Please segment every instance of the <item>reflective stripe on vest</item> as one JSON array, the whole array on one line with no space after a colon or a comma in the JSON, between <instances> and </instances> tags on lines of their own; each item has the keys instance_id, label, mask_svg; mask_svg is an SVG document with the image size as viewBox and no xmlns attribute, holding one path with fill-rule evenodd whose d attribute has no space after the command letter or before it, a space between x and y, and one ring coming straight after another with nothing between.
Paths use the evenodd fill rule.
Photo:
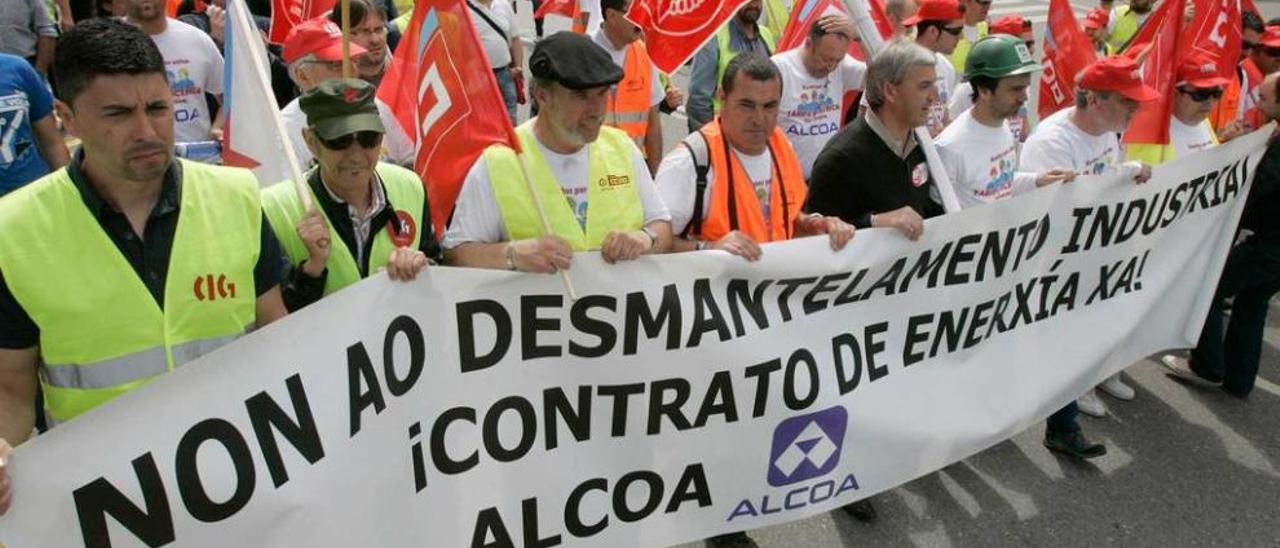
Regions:
<instances>
[{"instance_id":1,"label":"reflective stripe on vest","mask_svg":"<svg viewBox=\"0 0 1280 548\"><path fill-rule=\"evenodd\" d=\"M967 56L975 42L970 42L966 33L962 32L955 48L949 59L959 74L965 71ZM975 26L977 34L977 39L980 40L989 34L989 29L987 21L980 21Z\"/></svg>"},{"instance_id":2,"label":"reflective stripe on vest","mask_svg":"<svg viewBox=\"0 0 1280 548\"><path fill-rule=\"evenodd\" d=\"M1138 15L1130 9L1129 5L1123 5L1114 9L1119 15L1111 33L1107 40L1107 44L1111 46L1114 50L1119 51L1136 35L1140 27Z\"/></svg>"},{"instance_id":3,"label":"reflective stripe on vest","mask_svg":"<svg viewBox=\"0 0 1280 548\"><path fill-rule=\"evenodd\" d=\"M653 86L653 66L642 41L638 40L628 46L624 59L624 77L615 87L611 94L608 112L606 120L609 125L624 131L640 149L644 153L644 140L648 130L649 117L652 107L651 102Z\"/></svg>"},{"instance_id":4,"label":"reflective stripe on vest","mask_svg":"<svg viewBox=\"0 0 1280 548\"><path fill-rule=\"evenodd\" d=\"M418 250L424 226L422 216L425 199L425 190L415 172L384 162L378 162L376 169L388 202L396 211L398 219L406 230L407 241L398 244L392 237L389 226L377 227L367 259L368 266L366 272L372 273L385 266L392 250L398 246ZM291 264L300 265L310 256L305 245L297 234L296 227L306 213L293 184L281 182L262 191L263 210ZM327 264L328 271L323 295L328 295L360 281L362 277L354 255L337 233L332 222L326 217L326 222L330 228L331 249ZM313 190L307 185L313 200L317 199ZM316 208L325 216L323 209Z\"/></svg>"},{"instance_id":5,"label":"reflective stripe on vest","mask_svg":"<svg viewBox=\"0 0 1280 548\"><path fill-rule=\"evenodd\" d=\"M726 151L728 147L717 118L700 130L707 141L711 168L714 172L714 180L711 184L707 215L702 224L700 239L714 242L734 230L738 230L760 243L785 240L792 236L793 221L802 208L807 191L799 161L781 129L775 128L769 140L769 152L772 156L774 174L770 191L770 218L766 223L753 183L734 153Z\"/></svg>"},{"instance_id":6,"label":"reflective stripe on vest","mask_svg":"<svg viewBox=\"0 0 1280 548\"><path fill-rule=\"evenodd\" d=\"M603 126L596 141L588 145L589 171L587 194L586 226L584 231L540 149L532 130L536 117L515 129L524 152L528 171L554 234L568 241L575 251L598 250L609 231L641 230L644 220L644 212L636 184L634 146L623 131ZM528 183L523 178L519 159L511 148L494 145L485 150L483 157L486 163L493 191L511 241L544 236L543 224Z\"/></svg>"},{"instance_id":7,"label":"reflective stripe on vest","mask_svg":"<svg viewBox=\"0 0 1280 548\"><path fill-rule=\"evenodd\" d=\"M260 250L262 212L257 181L249 171L182 161L181 203L161 308L133 269L90 212L64 168L7 196L0 204L0 268L14 296L40 330L41 368L47 415L62 423L147 383L162 373L242 334L254 323L256 299L254 272Z\"/></svg>"},{"instance_id":8,"label":"reflective stripe on vest","mask_svg":"<svg viewBox=\"0 0 1280 548\"><path fill-rule=\"evenodd\" d=\"M739 53L731 48L731 37L729 25L732 21L724 25L716 35L717 46L719 50L715 86L718 91L728 65ZM773 33L766 27L757 25L759 39L763 40L766 46L765 57L772 56L776 48L776 41ZM717 113L721 110L721 102L717 96L719 94L713 94L713 111Z\"/></svg>"}]
</instances>

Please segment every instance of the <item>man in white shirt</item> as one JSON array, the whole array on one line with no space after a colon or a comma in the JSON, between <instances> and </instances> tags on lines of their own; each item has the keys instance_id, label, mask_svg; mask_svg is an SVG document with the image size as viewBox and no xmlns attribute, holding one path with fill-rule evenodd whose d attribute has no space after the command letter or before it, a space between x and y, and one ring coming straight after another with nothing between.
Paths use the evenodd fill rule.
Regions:
<instances>
[{"instance_id":1,"label":"man in white shirt","mask_svg":"<svg viewBox=\"0 0 1280 548\"><path fill-rule=\"evenodd\" d=\"M916 27L916 43L932 51L936 58L935 67L938 101L931 107L929 119L926 124L932 136L938 135L950 121L947 108L957 83L956 70L948 58L954 51L964 28L964 7L956 0L923 0L916 15L905 20L904 25Z\"/></svg>"},{"instance_id":2,"label":"man in white shirt","mask_svg":"<svg viewBox=\"0 0 1280 548\"><path fill-rule=\"evenodd\" d=\"M1020 158L1021 168L1032 172L1062 167L1079 175L1096 175L1118 170L1141 184L1151 177L1150 165L1137 162L1120 163L1123 155L1118 135L1127 129L1142 102L1159 99L1160 93L1143 82L1138 65L1128 57L1118 55L1103 58L1086 67L1079 79L1075 106L1059 111L1040 123L1025 143ZM1115 374L1098 386L1121 401L1134 398L1134 391ZM1079 410L1093 416L1105 416L1107 412L1105 405L1091 389L1078 399Z\"/></svg>"},{"instance_id":3,"label":"man in white shirt","mask_svg":"<svg viewBox=\"0 0 1280 548\"><path fill-rule=\"evenodd\" d=\"M974 106L960 114L936 140L938 151L955 188L961 206L966 208L1000 200L1033 190L1038 187L1074 178L1074 173L1063 169L1052 169L1037 173L1018 170L1018 145L1008 127L1008 118L1016 113L1026 102L1032 73L1042 70L1020 39L1005 35L992 35L975 44L966 60L965 80L973 88Z\"/></svg>"},{"instance_id":4,"label":"man in white shirt","mask_svg":"<svg viewBox=\"0 0 1280 548\"><path fill-rule=\"evenodd\" d=\"M1170 127L1170 141L1174 158L1181 157L1217 146L1218 139L1208 119L1216 101L1220 99L1228 80L1220 75L1216 59L1201 52L1192 52L1179 65L1175 87L1174 109Z\"/></svg>"},{"instance_id":5,"label":"man in white shirt","mask_svg":"<svg viewBox=\"0 0 1280 548\"><path fill-rule=\"evenodd\" d=\"M623 78L623 72L602 48L588 37L565 31L546 37L536 45L529 61L533 95L541 108L538 116L515 129L523 150L523 160L503 144L489 147L466 175L444 243L446 261L450 265L545 273L569 269L574 252L599 250L606 263L631 260L645 254L665 252L671 241L670 216L657 191L640 151L623 131L603 126L610 88Z\"/></svg>"},{"instance_id":6,"label":"man in white shirt","mask_svg":"<svg viewBox=\"0 0 1280 548\"><path fill-rule=\"evenodd\" d=\"M517 99L515 76L523 73L520 64L523 59L523 45L516 33L515 17L511 4L503 0L466 0L471 12L471 20L499 86L512 123L516 123Z\"/></svg>"},{"instance_id":7,"label":"man in white shirt","mask_svg":"<svg viewBox=\"0 0 1280 548\"><path fill-rule=\"evenodd\" d=\"M1006 15L991 23L989 32L993 35L1004 35L1018 37L1024 44L1028 52L1033 56L1035 55L1033 29L1030 21L1018 15ZM973 87L966 81L959 84L954 91L953 96L948 107L949 116L954 120L967 110L973 106ZM1030 124L1028 118L1028 111L1025 104L1008 119L1007 127L1019 143L1024 142L1030 130Z\"/></svg>"},{"instance_id":8,"label":"man in white shirt","mask_svg":"<svg viewBox=\"0 0 1280 548\"><path fill-rule=\"evenodd\" d=\"M841 127L844 117L843 108L845 95L861 91L866 65L848 54L849 43L855 35L851 21L843 15L825 16L814 23L802 47L774 55L772 59L781 73L784 91L779 110L778 123L799 159L805 179L809 178L815 160L822 149Z\"/></svg>"},{"instance_id":9,"label":"man in white shirt","mask_svg":"<svg viewBox=\"0 0 1280 548\"><path fill-rule=\"evenodd\" d=\"M282 51L282 59L288 64L290 77L303 94L327 80L342 78L342 56L341 31L336 24L324 18L316 18L299 24L292 29L285 41ZM415 159L415 147L402 130L394 115L382 101L374 99L384 126L386 130L383 141L382 159L403 166L412 166ZM301 167L307 170L314 158L302 136L303 129L309 126L307 117L300 107L300 96L281 109L284 128ZM364 54L367 50L353 42L349 45L351 56L356 57Z\"/></svg>"},{"instance_id":10,"label":"man in white shirt","mask_svg":"<svg viewBox=\"0 0 1280 548\"><path fill-rule=\"evenodd\" d=\"M207 34L192 26L166 17L164 3L159 0L126 0L126 22L136 25L149 35L164 57L168 79L174 101L175 143L217 140L221 137L221 115L216 123L209 110L213 109L205 94L212 95L216 103L220 103L223 91L223 58L216 45Z\"/></svg>"}]
</instances>

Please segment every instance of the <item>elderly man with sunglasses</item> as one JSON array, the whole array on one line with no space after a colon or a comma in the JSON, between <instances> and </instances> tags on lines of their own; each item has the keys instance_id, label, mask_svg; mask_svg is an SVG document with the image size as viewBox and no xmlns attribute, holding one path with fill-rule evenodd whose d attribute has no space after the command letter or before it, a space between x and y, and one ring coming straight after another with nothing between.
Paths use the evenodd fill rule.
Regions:
<instances>
[{"instance_id":1,"label":"elderly man with sunglasses","mask_svg":"<svg viewBox=\"0 0 1280 548\"><path fill-rule=\"evenodd\" d=\"M965 8L956 0L923 0L916 15L905 20L904 25L916 27L916 43L930 50L935 55L935 85L937 90L938 100L932 104L926 125L932 135L936 136L950 123L950 117L947 108L958 82L957 70L947 56L953 53L963 32Z\"/></svg>"},{"instance_id":2,"label":"elderly man with sunglasses","mask_svg":"<svg viewBox=\"0 0 1280 548\"><path fill-rule=\"evenodd\" d=\"M374 102L375 87L361 79L334 79L321 83L298 99L310 125L301 134L319 164L307 173L306 184L314 210L307 210L293 183L281 183L263 190L263 210L293 267L283 288L284 304L292 312L383 269L395 280L413 280L431 260L440 256L424 186L414 172L377 160L385 129Z\"/></svg>"},{"instance_id":3,"label":"elderly man with sunglasses","mask_svg":"<svg viewBox=\"0 0 1280 548\"><path fill-rule=\"evenodd\" d=\"M1219 141L1208 119L1215 102L1221 98L1228 80L1220 75L1215 57L1202 52L1191 52L1179 63L1176 76L1174 103L1169 129L1170 143L1166 145L1142 144L1130 144L1126 152L1129 159L1138 160L1155 165L1216 146Z\"/></svg>"}]
</instances>

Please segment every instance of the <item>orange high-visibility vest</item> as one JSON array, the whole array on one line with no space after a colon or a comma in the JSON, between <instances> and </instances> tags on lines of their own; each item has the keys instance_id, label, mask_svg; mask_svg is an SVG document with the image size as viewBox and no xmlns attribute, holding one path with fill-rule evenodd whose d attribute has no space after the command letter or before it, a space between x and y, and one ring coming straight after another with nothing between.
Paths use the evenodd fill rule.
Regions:
<instances>
[{"instance_id":1,"label":"orange high-visibility vest","mask_svg":"<svg viewBox=\"0 0 1280 548\"><path fill-rule=\"evenodd\" d=\"M652 107L650 103L653 86L653 64L642 41L638 40L630 44L624 55L624 77L617 85L611 96L606 123L627 133L640 149L644 153L644 140L648 130L649 115Z\"/></svg>"},{"instance_id":2,"label":"orange high-visibility vest","mask_svg":"<svg viewBox=\"0 0 1280 548\"><path fill-rule=\"evenodd\" d=\"M1216 131L1220 131L1226 126L1238 119L1243 118L1254 128L1260 127L1265 121L1265 117L1256 104L1244 113L1239 112L1241 94L1253 95L1256 88L1263 79L1263 75L1252 59L1247 59L1240 65L1249 84L1249 90L1243 89L1239 71L1238 70L1224 89L1223 97L1216 103L1208 118Z\"/></svg>"},{"instance_id":3,"label":"orange high-visibility vest","mask_svg":"<svg viewBox=\"0 0 1280 548\"><path fill-rule=\"evenodd\" d=\"M795 217L801 212L807 193L802 169L792 147L780 128L775 128L770 138L768 149L772 157L773 175L770 192L770 218L766 221L752 181L735 155L729 152L730 146L721 129L719 118L699 129L707 144L711 168L716 176L711 185L710 201L706 218L702 223L699 238L708 241L715 241L736 229L760 243L786 240L793 237Z\"/></svg>"}]
</instances>

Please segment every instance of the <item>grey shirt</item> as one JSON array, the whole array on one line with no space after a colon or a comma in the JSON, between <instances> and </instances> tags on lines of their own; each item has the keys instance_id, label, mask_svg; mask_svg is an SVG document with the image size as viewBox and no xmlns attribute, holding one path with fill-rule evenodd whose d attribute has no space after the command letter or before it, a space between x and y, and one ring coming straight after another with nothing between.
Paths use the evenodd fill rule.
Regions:
<instances>
[{"instance_id":1,"label":"grey shirt","mask_svg":"<svg viewBox=\"0 0 1280 548\"><path fill-rule=\"evenodd\" d=\"M36 53L36 45L39 37L57 37L57 27L50 17L47 9L41 0L0 0L0 52L27 58L33 57Z\"/></svg>"}]
</instances>

